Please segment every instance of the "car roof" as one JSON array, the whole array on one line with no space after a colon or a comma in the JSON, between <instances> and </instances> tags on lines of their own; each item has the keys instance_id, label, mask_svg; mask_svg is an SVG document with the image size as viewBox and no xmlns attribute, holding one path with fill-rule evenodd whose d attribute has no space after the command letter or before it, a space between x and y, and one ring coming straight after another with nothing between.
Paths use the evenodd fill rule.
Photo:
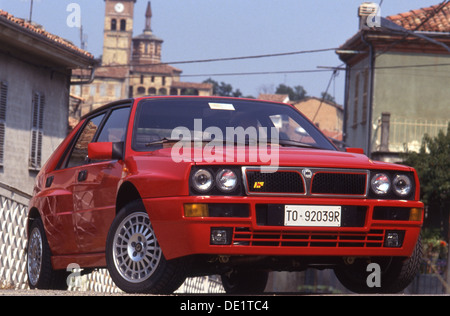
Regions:
<instances>
[{"instance_id":1,"label":"car roof","mask_svg":"<svg viewBox=\"0 0 450 316\"><path fill-rule=\"evenodd\" d=\"M219 96L172 96L169 95L165 96L147 96L136 98L132 98L124 99L112 102L104 105L82 116L81 120L85 119L85 118L96 114L110 108L122 105L131 105L135 101L147 100L156 99L196 99L203 100L201 99L222 100L231 100L248 101L264 103L281 104L279 105L292 106L291 104L277 102L266 100L255 99L247 98L229 97Z\"/></svg>"}]
</instances>

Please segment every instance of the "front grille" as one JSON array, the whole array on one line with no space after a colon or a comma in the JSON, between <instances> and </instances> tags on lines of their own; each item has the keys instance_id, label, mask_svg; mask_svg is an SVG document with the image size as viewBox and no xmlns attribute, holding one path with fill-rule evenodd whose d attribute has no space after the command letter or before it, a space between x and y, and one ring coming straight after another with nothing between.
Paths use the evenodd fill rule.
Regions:
<instances>
[{"instance_id":1,"label":"front grille","mask_svg":"<svg viewBox=\"0 0 450 316\"><path fill-rule=\"evenodd\" d=\"M248 195L258 195L267 194L293 196L291 195L331 197L335 196L353 198L362 198L367 197L369 172L368 170L321 168L281 167L275 173L265 173L250 167L243 167L244 181L245 188Z\"/></svg>"},{"instance_id":2,"label":"front grille","mask_svg":"<svg viewBox=\"0 0 450 316\"><path fill-rule=\"evenodd\" d=\"M305 189L303 184L302 177L298 172L292 171L280 171L273 173L262 173L258 171L248 171L246 175L247 177L248 188L249 192L258 193L294 193L301 194L305 193Z\"/></svg>"},{"instance_id":3,"label":"front grille","mask_svg":"<svg viewBox=\"0 0 450 316\"><path fill-rule=\"evenodd\" d=\"M366 191L366 180L367 174L345 173L337 173L321 172L317 172L312 179L311 194L325 194L348 195L346 194L355 195L364 195Z\"/></svg>"},{"instance_id":4,"label":"front grille","mask_svg":"<svg viewBox=\"0 0 450 316\"><path fill-rule=\"evenodd\" d=\"M305 248L318 247L331 247L335 248L356 247L360 247L372 248L383 247L385 230L372 230L368 232L327 232L305 231L253 231L248 227L235 227L233 234L232 244L236 246L273 247L301 247Z\"/></svg>"}]
</instances>

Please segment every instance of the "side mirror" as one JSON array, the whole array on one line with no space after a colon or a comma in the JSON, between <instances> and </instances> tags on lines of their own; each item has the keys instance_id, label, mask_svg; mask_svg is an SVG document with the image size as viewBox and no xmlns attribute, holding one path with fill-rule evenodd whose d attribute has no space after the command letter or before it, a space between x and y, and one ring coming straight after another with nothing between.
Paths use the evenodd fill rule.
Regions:
<instances>
[{"instance_id":1,"label":"side mirror","mask_svg":"<svg viewBox=\"0 0 450 316\"><path fill-rule=\"evenodd\" d=\"M93 143L88 143L88 157L92 160L112 160L116 159L119 160L123 159L124 151L124 142L97 142Z\"/></svg>"},{"instance_id":2,"label":"side mirror","mask_svg":"<svg viewBox=\"0 0 450 316\"><path fill-rule=\"evenodd\" d=\"M364 150L361 148L357 148L347 147L346 150L346 152L350 153L363 154L364 154Z\"/></svg>"}]
</instances>

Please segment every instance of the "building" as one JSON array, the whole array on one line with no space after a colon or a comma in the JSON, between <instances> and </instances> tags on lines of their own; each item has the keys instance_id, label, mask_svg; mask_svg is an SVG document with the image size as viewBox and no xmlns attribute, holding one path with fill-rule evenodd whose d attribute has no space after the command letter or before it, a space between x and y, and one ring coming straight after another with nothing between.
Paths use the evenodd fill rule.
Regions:
<instances>
[{"instance_id":1,"label":"building","mask_svg":"<svg viewBox=\"0 0 450 316\"><path fill-rule=\"evenodd\" d=\"M343 107L333 102L314 97L308 97L293 104L293 105L307 117L328 137L337 145L340 145L343 136L342 131L344 112Z\"/></svg>"},{"instance_id":2,"label":"building","mask_svg":"<svg viewBox=\"0 0 450 316\"><path fill-rule=\"evenodd\" d=\"M371 158L390 161L399 161L399 153L407 151L414 151L419 149L424 133L434 136L441 129L445 129L450 119L450 91L449 87L450 55L445 48L420 38L400 32L393 32L374 23L367 23L367 18L375 16L378 5L371 3L363 3L358 10L360 28L357 33L343 44L337 52L340 58L346 65L345 109L344 124L344 141L348 147L362 147ZM404 28L450 46L450 3L447 1L437 5L387 17L388 19Z\"/></svg>"},{"instance_id":3,"label":"building","mask_svg":"<svg viewBox=\"0 0 450 316\"><path fill-rule=\"evenodd\" d=\"M342 106L330 101L315 97L307 97L299 101L291 101L287 94L260 94L257 99L291 104L301 112L310 120L328 137L340 148L342 145L343 133L342 131L344 111Z\"/></svg>"},{"instance_id":4,"label":"building","mask_svg":"<svg viewBox=\"0 0 450 316\"><path fill-rule=\"evenodd\" d=\"M145 14L145 28L142 34L133 37L134 8L136 0L105 0L105 15L103 53L100 66L96 69L95 76L91 83L72 87L73 103L73 111L75 116L82 115L106 103L120 99L150 95L212 95L212 85L208 84L185 82L180 81L181 70L162 62L162 39L153 34L151 23L153 14L150 1ZM86 72L77 72L77 77L86 79Z\"/></svg>"},{"instance_id":5,"label":"building","mask_svg":"<svg viewBox=\"0 0 450 316\"><path fill-rule=\"evenodd\" d=\"M0 10L0 184L9 186L30 194L33 188L35 176L47 159L65 137L68 130L68 116L70 81L72 69L82 68L87 69L92 68L95 63L93 56L61 38L47 32L41 27L15 17L4 11Z\"/></svg>"}]
</instances>

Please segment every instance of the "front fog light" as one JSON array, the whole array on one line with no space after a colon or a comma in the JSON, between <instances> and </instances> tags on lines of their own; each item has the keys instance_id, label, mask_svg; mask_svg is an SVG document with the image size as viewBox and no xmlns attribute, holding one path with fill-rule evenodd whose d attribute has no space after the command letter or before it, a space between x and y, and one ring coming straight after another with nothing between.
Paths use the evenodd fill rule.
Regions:
<instances>
[{"instance_id":1,"label":"front fog light","mask_svg":"<svg viewBox=\"0 0 450 316\"><path fill-rule=\"evenodd\" d=\"M212 228L211 231L211 236L210 241L212 245L227 245L231 244L232 231L231 228Z\"/></svg>"},{"instance_id":2,"label":"front fog light","mask_svg":"<svg viewBox=\"0 0 450 316\"><path fill-rule=\"evenodd\" d=\"M402 231L387 231L385 237L384 247L397 248L402 247L403 242L404 232Z\"/></svg>"}]
</instances>

